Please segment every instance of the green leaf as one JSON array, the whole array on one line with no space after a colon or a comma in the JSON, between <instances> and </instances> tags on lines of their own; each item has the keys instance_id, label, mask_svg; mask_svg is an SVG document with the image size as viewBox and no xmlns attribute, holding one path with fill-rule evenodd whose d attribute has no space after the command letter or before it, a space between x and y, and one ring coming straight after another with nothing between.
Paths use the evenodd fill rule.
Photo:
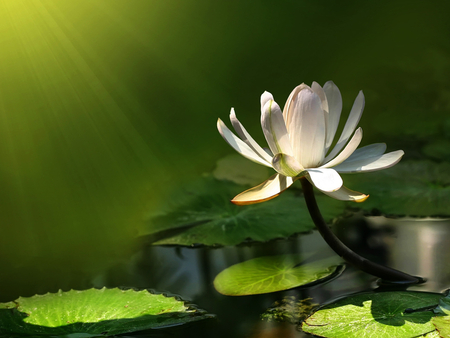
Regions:
<instances>
[{"instance_id":1,"label":"green leaf","mask_svg":"<svg viewBox=\"0 0 450 338\"><path fill-rule=\"evenodd\" d=\"M248 185L255 186L267 179L271 175L269 168L253 162L239 154L232 154L217 160L217 165L213 173L214 177L219 180L228 180L241 185Z\"/></svg>"},{"instance_id":2,"label":"green leaf","mask_svg":"<svg viewBox=\"0 0 450 338\"><path fill-rule=\"evenodd\" d=\"M444 338L450 338L450 316L446 315L448 316L438 316L433 318L432 321L439 334L439 337Z\"/></svg>"},{"instance_id":3,"label":"green leaf","mask_svg":"<svg viewBox=\"0 0 450 338\"><path fill-rule=\"evenodd\" d=\"M342 299L321 308L306 320L302 326L303 331L320 336L332 338L356 337L361 338L367 337L386 338L408 338L420 336L436 330L431 321L434 313L428 308L438 303L442 295L433 293L411 292L401 291L403 292L384 292L359 294ZM405 312L406 308L415 310Z\"/></svg>"},{"instance_id":4,"label":"green leaf","mask_svg":"<svg viewBox=\"0 0 450 338\"><path fill-rule=\"evenodd\" d=\"M140 291L102 288L79 291L73 290L66 292L48 293L44 295L36 295L32 297L21 297L14 302L0 303L0 334L10 334L26 336L33 335L44 335L74 337L89 337L103 335L111 335L182 324L203 319L207 317L204 312L188 306L182 301L160 294L153 294L146 290Z\"/></svg>"},{"instance_id":5,"label":"green leaf","mask_svg":"<svg viewBox=\"0 0 450 338\"><path fill-rule=\"evenodd\" d=\"M217 291L225 295L236 296L261 294L285 290L324 280L335 272L339 266L340 258L334 257L317 261L307 261L304 256L294 254L287 255L267 256L253 259L240 263L234 265L224 270L217 275L214 281L214 285Z\"/></svg>"},{"instance_id":6,"label":"green leaf","mask_svg":"<svg viewBox=\"0 0 450 338\"><path fill-rule=\"evenodd\" d=\"M441 338L450 338L450 296L448 295L440 299L438 306L434 309L434 313L439 316L434 317L432 321L439 333Z\"/></svg>"},{"instance_id":7,"label":"green leaf","mask_svg":"<svg viewBox=\"0 0 450 338\"><path fill-rule=\"evenodd\" d=\"M357 190L370 195L366 201L356 206L370 212L375 209L383 214L394 215L427 216L450 216L450 210L448 202L450 198L450 163L444 162L440 163L436 163L429 161L403 161L391 168L371 173L350 175L343 176L345 183L349 188Z\"/></svg>"},{"instance_id":8,"label":"green leaf","mask_svg":"<svg viewBox=\"0 0 450 338\"><path fill-rule=\"evenodd\" d=\"M173 201L178 200L168 213L162 216L153 217L149 222L149 229L146 235L151 235L158 240L153 244L166 245L179 245L190 246L195 244L210 245L236 245L247 240L260 241L266 241L277 238L284 238L297 233L303 233L311 231L314 226L302 196L298 196L298 191L292 188L272 200L262 203L244 206L237 206L229 202L233 197L247 188L228 181L221 181L209 176L204 177L182 188L174 194ZM329 221L343 213L346 204L323 195L318 195L318 202L321 207L325 220Z\"/></svg>"},{"instance_id":9,"label":"green leaf","mask_svg":"<svg viewBox=\"0 0 450 338\"><path fill-rule=\"evenodd\" d=\"M436 330L435 331L428 333L420 337L429 338L442 338Z\"/></svg>"}]
</instances>

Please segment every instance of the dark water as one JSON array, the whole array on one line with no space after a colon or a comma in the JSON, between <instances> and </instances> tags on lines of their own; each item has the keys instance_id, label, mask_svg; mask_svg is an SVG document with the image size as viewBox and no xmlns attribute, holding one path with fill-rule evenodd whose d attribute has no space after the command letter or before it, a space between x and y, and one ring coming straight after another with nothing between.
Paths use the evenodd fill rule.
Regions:
<instances>
[{"instance_id":1,"label":"dark water","mask_svg":"<svg viewBox=\"0 0 450 338\"><path fill-rule=\"evenodd\" d=\"M162 330L146 331L138 336L159 337L305 337L309 335L298 331L295 324L262 321L261 316L271 305L287 296L293 296L297 299L312 298L312 302L321 305L337 298L354 293L379 288L376 278L348 266L340 276L326 283L308 288L302 288L262 295L233 297L221 295L215 290L212 282L217 274L230 265L260 256L289 253L317 252L325 256L334 255L316 231L309 234L298 236L292 239L213 249L209 248L184 248L145 246L131 261L112 269L106 274L98 277L94 282L101 286L130 286L155 289L159 291L169 290L173 293L181 295L199 307L217 315L215 319ZM409 290L433 292L441 292L450 287L450 267L448 263L450 256L450 221L443 219L389 219L382 217L365 217L361 215L356 215L334 224L333 230L350 247L365 257L411 274L421 276L427 279L426 283L410 287Z\"/></svg>"}]
</instances>

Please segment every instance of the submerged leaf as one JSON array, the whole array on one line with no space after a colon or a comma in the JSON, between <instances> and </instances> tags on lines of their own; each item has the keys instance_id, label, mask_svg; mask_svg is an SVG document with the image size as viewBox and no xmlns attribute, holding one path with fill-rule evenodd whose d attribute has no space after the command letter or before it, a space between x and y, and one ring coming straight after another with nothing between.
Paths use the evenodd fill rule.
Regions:
<instances>
[{"instance_id":1,"label":"submerged leaf","mask_svg":"<svg viewBox=\"0 0 450 338\"><path fill-rule=\"evenodd\" d=\"M434 314L429 307L438 303L442 295L433 293L397 291L399 292L390 292L368 293L354 295L337 301L323 307L306 319L302 326L303 331L320 336L332 338L352 337L359 338L369 337L384 338L408 338L420 336L435 330L431 321Z\"/></svg>"},{"instance_id":2,"label":"submerged leaf","mask_svg":"<svg viewBox=\"0 0 450 338\"><path fill-rule=\"evenodd\" d=\"M261 318L269 322L287 322L291 324L298 324L312 313L312 311L318 304L312 303L312 298L308 298L300 300L297 299L293 296L288 296L279 301L276 302L261 315Z\"/></svg>"},{"instance_id":3,"label":"submerged leaf","mask_svg":"<svg viewBox=\"0 0 450 338\"><path fill-rule=\"evenodd\" d=\"M66 292L48 293L44 295L36 295L32 297L21 297L14 302L0 303L0 334L19 335L36 335L82 337L119 334L182 324L207 318L204 312L188 306L182 301L160 294L153 294L146 290L140 291L102 288L79 291L73 290Z\"/></svg>"},{"instance_id":4,"label":"submerged leaf","mask_svg":"<svg viewBox=\"0 0 450 338\"><path fill-rule=\"evenodd\" d=\"M235 245L250 239L254 241L266 241L277 238L284 238L297 233L308 232L312 230L314 226L302 196L296 196L295 188L285 192L277 198L263 203L245 206L236 206L229 201L237 194L246 188L229 181L221 181L209 176L207 176L182 188L175 195L182 203L176 203L166 215L155 217L149 220L149 231L145 234L162 238L153 244L166 245L181 245L190 246L195 244L212 245ZM322 209L325 220L329 221L343 213L345 204L321 194L317 196L318 202Z\"/></svg>"},{"instance_id":5,"label":"submerged leaf","mask_svg":"<svg viewBox=\"0 0 450 338\"><path fill-rule=\"evenodd\" d=\"M341 261L338 257L334 257L317 261L309 261L303 256L295 254L288 255L266 256L253 259L240 263L234 265L224 270L217 275L214 281L214 285L217 291L225 295L236 296L261 294L285 290L320 281L332 275L338 268Z\"/></svg>"},{"instance_id":6,"label":"submerged leaf","mask_svg":"<svg viewBox=\"0 0 450 338\"><path fill-rule=\"evenodd\" d=\"M394 167L384 170L363 175L346 175L343 180L347 186L354 188L365 193L370 194L370 197L363 203L358 204L357 207L370 212L374 210L383 214L394 215L425 216L450 216L450 174L450 163L444 162L440 163L436 163L429 161L402 161Z\"/></svg>"}]
</instances>

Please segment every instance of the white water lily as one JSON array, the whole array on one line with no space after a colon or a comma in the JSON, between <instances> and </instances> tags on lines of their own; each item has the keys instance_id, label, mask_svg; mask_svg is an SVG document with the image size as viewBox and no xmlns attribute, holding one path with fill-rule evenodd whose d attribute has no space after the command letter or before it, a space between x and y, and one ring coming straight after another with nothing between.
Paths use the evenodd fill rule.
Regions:
<instances>
[{"instance_id":1,"label":"white water lily","mask_svg":"<svg viewBox=\"0 0 450 338\"><path fill-rule=\"evenodd\" d=\"M386 145L382 143L373 144L357 149L362 139L362 128L356 128L363 111L365 102L362 90L357 96L341 134L332 148L338 126L342 108L342 99L339 88L330 80L322 87L314 81L311 87L304 84L297 86L290 95L282 111L269 92L264 92L261 96L261 126L270 149L264 149L256 143L236 117L233 108L230 113L230 120L239 137L232 133L219 118L217 124L221 136L237 151L245 157L257 163L273 168L277 173L261 184L243 192L235 197L232 202L239 205L251 204L265 201L275 197L292 185L294 181L304 176L317 188L327 195L340 200L362 202L369 196L346 188L339 173L354 173L375 171L391 167L399 162L404 153L401 149L385 154Z\"/></svg>"}]
</instances>

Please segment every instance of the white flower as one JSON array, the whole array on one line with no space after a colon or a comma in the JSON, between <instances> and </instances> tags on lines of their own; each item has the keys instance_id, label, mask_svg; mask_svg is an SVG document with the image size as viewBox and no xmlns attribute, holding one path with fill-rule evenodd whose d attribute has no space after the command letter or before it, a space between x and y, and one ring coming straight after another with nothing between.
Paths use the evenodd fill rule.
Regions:
<instances>
[{"instance_id":1,"label":"white flower","mask_svg":"<svg viewBox=\"0 0 450 338\"><path fill-rule=\"evenodd\" d=\"M240 205L262 202L277 196L304 175L313 185L324 193L336 199L361 202L369 196L344 187L339 173L352 173L376 171L390 167L398 163L405 152L400 150L384 154L387 145L381 143L373 144L357 149L362 137L362 128L355 129L364 110L364 96L361 90L354 103L341 135L335 145L331 147L338 127L342 106L342 100L339 88L330 80L322 87L314 81L311 87L304 84L297 86L290 95L282 112L270 93L265 91L261 96L261 125L270 150L261 148L248 133L236 117L233 108L230 113L230 120L239 138L228 129L222 121L218 118L217 126L222 137L237 151L245 157L255 162L275 169L277 173L261 184L238 195L231 202Z\"/></svg>"}]
</instances>

